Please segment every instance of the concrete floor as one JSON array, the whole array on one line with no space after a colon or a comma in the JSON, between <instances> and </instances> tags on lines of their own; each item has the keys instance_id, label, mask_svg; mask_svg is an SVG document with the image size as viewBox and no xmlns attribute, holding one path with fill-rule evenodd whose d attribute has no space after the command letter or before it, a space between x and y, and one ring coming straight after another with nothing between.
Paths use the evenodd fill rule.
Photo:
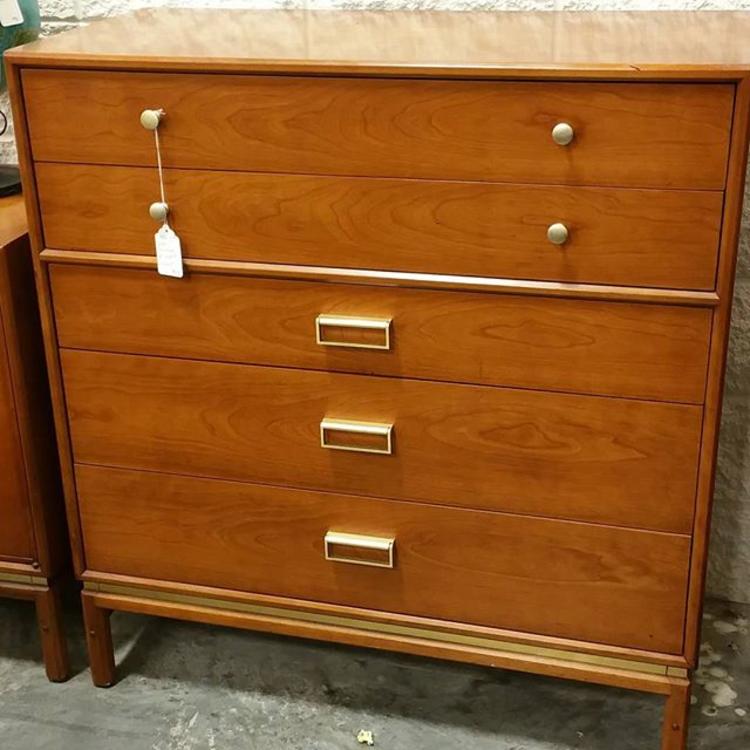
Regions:
<instances>
[{"instance_id":1,"label":"concrete floor","mask_svg":"<svg viewBox=\"0 0 750 750\"><path fill-rule=\"evenodd\" d=\"M80 623L73 609L69 618L74 676L66 685L49 684L44 677L32 607L24 602L0 601L0 749L7 750L335 750L362 747L355 738L361 728L374 732L375 746L392 750L657 750L661 703L658 697L489 669L124 614L112 617L121 682L110 690L94 689L88 676ZM691 723L690 750L750 750L750 608L710 602L704 625L703 665L697 676Z\"/></svg>"}]
</instances>

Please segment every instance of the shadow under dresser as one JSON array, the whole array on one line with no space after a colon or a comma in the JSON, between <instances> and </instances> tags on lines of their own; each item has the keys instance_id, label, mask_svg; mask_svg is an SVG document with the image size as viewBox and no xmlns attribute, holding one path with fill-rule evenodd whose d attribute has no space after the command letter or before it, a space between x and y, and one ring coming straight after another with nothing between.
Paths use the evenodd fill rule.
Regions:
<instances>
[{"instance_id":1,"label":"shadow under dresser","mask_svg":"<svg viewBox=\"0 0 750 750\"><path fill-rule=\"evenodd\" d=\"M94 683L105 687L116 681L108 613L125 610L376 647L665 694L662 750L684 749L691 671L696 664L719 415L748 141L749 14L404 13L143 11L19 48L8 54L11 91L32 229L75 563L84 584L83 602ZM167 224L181 239L183 278L158 274L153 235Z\"/></svg>"}]
</instances>

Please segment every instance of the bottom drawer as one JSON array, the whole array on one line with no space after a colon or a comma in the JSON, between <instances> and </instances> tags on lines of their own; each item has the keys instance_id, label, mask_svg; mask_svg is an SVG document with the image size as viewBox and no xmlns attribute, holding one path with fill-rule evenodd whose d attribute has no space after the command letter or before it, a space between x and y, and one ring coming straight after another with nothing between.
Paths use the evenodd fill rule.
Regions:
<instances>
[{"instance_id":1,"label":"bottom drawer","mask_svg":"<svg viewBox=\"0 0 750 750\"><path fill-rule=\"evenodd\" d=\"M76 470L87 565L89 570L299 598L673 653L681 651L690 539L685 536L579 523L231 482L79 465ZM365 539L330 536L330 532L369 536ZM393 539L392 568L386 542Z\"/></svg>"}]
</instances>

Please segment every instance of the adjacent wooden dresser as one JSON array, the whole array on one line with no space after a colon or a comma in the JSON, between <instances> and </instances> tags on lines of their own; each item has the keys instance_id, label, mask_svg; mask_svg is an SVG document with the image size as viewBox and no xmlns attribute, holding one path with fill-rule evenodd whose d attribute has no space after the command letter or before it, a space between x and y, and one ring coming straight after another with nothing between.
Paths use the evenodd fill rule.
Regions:
<instances>
[{"instance_id":1,"label":"adjacent wooden dresser","mask_svg":"<svg viewBox=\"0 0 750 750\"><path fill-rule=\"evenodd\" d=\"M0 596L30 600L35 602L46 672L51 681L65 681L69 672L67 649L63 632L59 585L69 559L66 527L52 416L24 204L21 196L0 198L0 467Z\"/></svg>"},{"instance_id":2,"label":"adjacent wooden dresser","mask_svg":"<svg viewBox=\"0 0 750 750\"><path fill-rule=\"evenodd\" d=\"M115 679L108 613L126 610L385 648L666 694L662 750L684 748L690 674L696 660L720 403L748 139L750 16L741 14L447 14L145 11L13 50L9 70L37 267L75 563L85 586L83 601L94 683L111 686ZM154 132L141 124L158 128L169 222L181 238L187 274L181 280L157 275L150 204L160 200Z\"/></svg>"}]
</instances>

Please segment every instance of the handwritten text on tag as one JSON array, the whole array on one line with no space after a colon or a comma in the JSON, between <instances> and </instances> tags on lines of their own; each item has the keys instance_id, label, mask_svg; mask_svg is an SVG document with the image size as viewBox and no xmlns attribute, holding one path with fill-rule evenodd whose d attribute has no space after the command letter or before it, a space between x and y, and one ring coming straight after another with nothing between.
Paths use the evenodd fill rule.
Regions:
<instances>
[{"instance_id":1,"label":"handwritten text on tag","mask_svg":"<svg viewBox=\"0 0 750 750\"><path fill-rule=\"evenodd\" d=\"M157 269L159 274L172 277L182 278L184 274L183 267L181 245L179 237L166 222L155 234L155 244L157 260Z\"/></svg>"}]
</instances>

